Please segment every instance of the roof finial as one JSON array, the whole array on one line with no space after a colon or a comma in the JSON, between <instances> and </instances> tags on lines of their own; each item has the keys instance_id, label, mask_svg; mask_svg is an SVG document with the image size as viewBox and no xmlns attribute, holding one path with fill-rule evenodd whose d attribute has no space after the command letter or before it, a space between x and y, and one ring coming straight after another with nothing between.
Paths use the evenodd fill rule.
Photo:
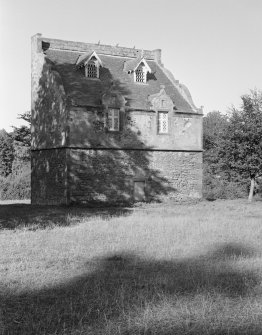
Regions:
<instances>
[{"instance_id":1,"label":"roof finial","mask_svg":"<svg viewBox=\"0 0 262 335\"><path fill-rule=\"evenodd\" d=\"M141 57L144 57L144 49L142 49L141 52Z\"/></svg>"}]
</instances>

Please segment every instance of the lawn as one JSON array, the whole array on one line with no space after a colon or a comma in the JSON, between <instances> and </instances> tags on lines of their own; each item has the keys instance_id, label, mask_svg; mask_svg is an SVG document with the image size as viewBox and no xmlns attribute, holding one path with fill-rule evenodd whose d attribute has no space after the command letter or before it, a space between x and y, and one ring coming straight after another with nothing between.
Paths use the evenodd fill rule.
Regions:
<instances>
[{"instance_id":1,"label":"lawn","mask_svg":"<svg viewBox=\"0 0 262 335\"><path fill-rule=\"evenodd\" d=\"M201 334L262 334L262 201L249 203L245 200L221 201L166 205L157 204L141 205L131 208L110 208L90 209L83 207L35 207L28 204L0 204L0 295L0 334L44 335L141 334L148 335Z\"/></svg>"}]
</instances>

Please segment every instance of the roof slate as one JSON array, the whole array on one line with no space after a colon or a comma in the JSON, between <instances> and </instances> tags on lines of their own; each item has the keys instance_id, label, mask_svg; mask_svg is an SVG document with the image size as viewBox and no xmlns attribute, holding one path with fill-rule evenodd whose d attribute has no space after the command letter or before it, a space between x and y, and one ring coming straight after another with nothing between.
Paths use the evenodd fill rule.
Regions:
<instances>
[{"instance_id":1,"label":"roof slate","mask_svg":"<svg viewBox=\"0 0 262 335\"><path fill-rule=\"evenodd\" d=\"M76 105L83 106L97 106L101 105L102 95L107 92L112 88L112 82L115 91L125 96L127 102L126 106L136 109L148 110L148 96L159 92L161 88L161 84L165 86L165 90L174 103L178 112L192 113L196 112L179 91L172 81L168 77L164 68L152 60L146 60L152 72L148 74L147 83L140 83L134 82L133 74L128 74L124 69L125 63L134 59L127 57L121 57L109 55L105 55L97 53L104 66L100 68L100 78L96 79L86 78L84 74L84 69L77 69L76 64L79 57L83 57L83 53L72 51L49 49L45 51L46 56L53 64L53 69L59 73L62 79L66 94L73 100Z\"/></svg>"}]
</instances>

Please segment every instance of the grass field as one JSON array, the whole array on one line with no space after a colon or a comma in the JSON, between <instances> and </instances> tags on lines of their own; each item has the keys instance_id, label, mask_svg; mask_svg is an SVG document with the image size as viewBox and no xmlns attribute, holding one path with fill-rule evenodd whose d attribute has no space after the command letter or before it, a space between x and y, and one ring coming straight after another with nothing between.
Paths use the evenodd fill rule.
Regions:
<instances>
[{"instance_id":1,"label":"grass field","mask_svg":"<svg viewBox=\"0 0 262 335\"><path fill-rule=\"evenodd\" d=\"M1 278L0 289L0 334L44 335L115 334L129 335L134 334L158 335L189 334L241 334L262 335L262 202L247 203L245 199L228 201L202 202L197 204L153 205L143 205L132 208L106 208L102 209L37 207L32 207L28 204L0 204L0 274Z\"/></svg>"}]
</instances>

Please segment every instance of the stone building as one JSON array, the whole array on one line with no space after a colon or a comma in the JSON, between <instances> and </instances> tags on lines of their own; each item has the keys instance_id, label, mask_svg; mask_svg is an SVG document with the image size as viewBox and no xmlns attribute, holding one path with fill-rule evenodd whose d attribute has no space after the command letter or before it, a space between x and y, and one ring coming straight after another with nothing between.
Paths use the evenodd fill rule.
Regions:
<instances>
[{"instance_id":1,"label":"stone building","mask_svg":"<svg viewBox=\"0 0 262 335\"><path fill-rule=\"evenodd\" d=\"M161 62L161 50L157 49L152 51L98 44L83 43L46 38L37 33L32 40L32 204L104 203L122 203L136 201L163 201L169 199L202 198L202 110L195 107L188 89L177 81Z\"/></svg>"}]
</instances>

